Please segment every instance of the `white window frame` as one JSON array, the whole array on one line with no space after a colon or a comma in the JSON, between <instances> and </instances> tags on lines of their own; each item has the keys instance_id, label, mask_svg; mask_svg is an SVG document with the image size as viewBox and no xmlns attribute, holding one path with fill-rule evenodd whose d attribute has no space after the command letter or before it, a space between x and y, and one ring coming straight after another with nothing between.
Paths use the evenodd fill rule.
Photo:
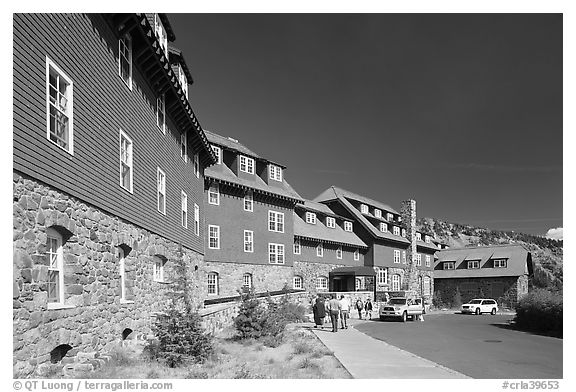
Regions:
<instances>
[{"instance_id":1,"label":"white window frame","mask_svg":"<svg viewBox=\"0 0 576 392\"><path fill-rule=\"evenodd\" d=\"M244 230L243 238L244 240L244 252L249 253L253 253L254 251L254 232L250 230Z\"/></svg>"},{"instance_id":2,"label":"white window frame","mask_svg":"<svg viewBox=\"0 0 576 392\"><path fill-rule=\"evenodd\" d=\"M165 96L166 95L162 94L157 97L156 116L157 114L157 125L163 134L166 134L166 125L165 104Z\"/></svg>"},{"instance_id":3,"label":"white window frame","mask_svg":"<svg viewBox=\"0 0 576 392\"><path fill-rule=\"evenodd\" d=\"M377 279L377 283L381 285L384 285L388 283L388 273L387 269L383 268L382 268L378 270Z\"/></svg>"},{"instance_id":4,"label":"white window frame","mask_svg":"<svg viewBox=\"0 0 576 392\"><path fill-rule=\"evenodd\" d=\"M54 281L54 285L57 285L56 292L56 297L54 301L48 296L48 308L58 307L63 305L65 300L64 297L64 266L63 243L62 235L53 228L49 227L46 232L47 236L47 248L46 253L48 257L48 274L50 275L51 271L58 274L57 278ZM51 291L47 289L47 295ZM50 280L50 276L47 279L48 282Z\"/></svg>"},{"instance_id":5,"label":"white window frame","mask_svg":"<svg viewBox=\"0 0 576 392\"><path fill-rule=\"evenodd\" d=\"M352 232L353 230L353 223L349 221L345 221L344 224L344 230L348 232Z\"/></svg>"},{"instance_id":6,"label":"white window frame","mask_svg":"<svg viewBox=\"0 0 576 392\"><path fill-rule=\"evenodd\" d=\"M393 226L393 234L397 236L400 236L400 228L397 226Z\"/></svg>"},{"instance_id":7,"label":"white window frame","mask_svg":"<svg viewBox=\"0 0 576 392\"><path fill-rule=\"evenodd\" d=\"M401 231L401 236L405 238L407 237L406 230L407 229L402 228Z\"/></svg>"},{"instance_id":8,"label":"white window frame","mask_svg":"<svg viewBox=\"0 0 576 392\"><path fill-rule=\"evenodd\" d=\"M336 226L336 219L332 217L327 217L326 220L326 226L329 228L335 228Z\"/></svg>"},{"instance_id":9,"label":"white window frame","mask_svg":"<svg viewBox=\"0 0 576 392\"><path fill-rule=\"evenodd\" d=\"M168 42L167 33L165 28L158 14L155 14L154 23L155 34L163 50L166 57L168 57Z\"/></svg>"},{"instance_id":10,"label":"white window frame","mask_svg":"<svg viewBox=\"0 0 576 392\"><path fill-rule=\"evenodd\" d=\"M324 244L320 243L316 246L316 253L317 257L323 257L324 250L323 245Z\"/></svg>"},{"instance_id":11,"label":"white window frame","mask_svg":"<svg viewBox=\"0 0 576 392\"><path fill-rule=\"evenodd\" d=\"M269 210L268 217L268 231L282 233L284 233L284 213L276 211Z\"/></svg>"},{"instance_id":12,"label":"white window frame","mask_svg":"<svg viewBox=\"0 0 576 392\"><path fill-rule=\"evenodd\" d=\"M494 259L494 268L507 268L507 259Z\"/></svg>"},{"instance_id":13,"label":"white window frame","mask_svg":"<svg viewBox=\"0 0 576 392\"><path fill-rule=\"evenodd\" d=\"M188 99L188 81L181 64L178 64L178 78L184 94L187 99Z\"/></svg>"},{"instance_id":14,"label":"white window frame","mask_svg":"<svg viewBox=\"0 0 576 392\"><path fill-rule=\"evenodd\" d=\"M183 191L181 191L181 215L182 225L184 228L188 228L187 222L188 220L188 201L187 194Z\"/></svg>"},{"instance_id":15,"label":"white window frame","mask_svg":"<svg viewBox=\"0 0 576 392\"><path fill-rule=\"evenodd\" d=\"M303 278L300 276L294 276L293 279L293 289L298 290L303 290Z\"/></svg>"},{"instance_id":16,"label":"white window frame","mask_svg":"<svg viewBox=\"0 0 576 392\"><path fill-rule=\"evenodd\" d=\"M156 282L164 282L164 261L160 258L154 255L153 260L153 280Z\"/></svg>"},{"instance_id":17,"label":"white window frame","mask_svg":"<svg viewBox=\"0 0 576 392\"><path fill-rule=\"evenodd\" d=\"M243 276L243 285L241 286L248 288L248 289L252 288L252 274L248 273L244 273Z\"/></svg>"},{"instance_id":18,"label":"white window frame","mask_svg":"<svg viewBox=\"0 0 576 392\"><path fill-rule=\"evenodd\" d=\"M431 256L429 255L425 255L425 265L426 267L430 267L431 265Z\"/></svg>"},{"instance_id":19,"label":"white window frame","mask_svg":"<svg viewBox=\"0 0 576 392\"><path fill-rule=\"evenodd\" d=\"M305 216L306 220L306 223L312 224L316 224L316 222L317 218L315 213L311 212L306 212Z\"/></svg>"},{"instance_id":20,"label":"white window frame","mask_svg":"<svg viewBox=\"0 0 576 392\"><path fill-rule=\"evenodd\" d=\"M426 235L425 236L425 243L431 243L431 239L430 236Z\"/></svg>"},{"instance_id":21,"label":"white window frame","mask_svg":"<svg viewBox=\"0 0 576 392\"><path fill-rule=\"evenodd\" d=\"M299 239L295 239L293 245L293 253L297 255L300 255L301 253L301 244Z\"/></svg>"},{"instance_id":22,"label":"white window frame","mask_svg":"<svg viewBox=\"0 0 576 392\"><path fill-rule=\"evenodd\" d=\"M209 225L208 228L208 245L209 249L220 249L220 226L216 225Z\"/></svg>"},{"instance_id":23,"label":"white window frame","mask_svg":"<svg viewBox=\"0 0 576 392\"><path fill-rule=\"evenodd\" d=\"M134 174L133 165L133 142L121 128L119 132L119 182L121 187L131 193L133 193L133 178ZM130 177L129 183L127 187L123 185L123 174L124 170L129 171Z\"/></svg>"},{"instance_id":24,"label":"white window frame","mask_svg":"<svg viewBox=\"0 0 576 392\"><path fill-rule=\"evenodd\" d=\"M480 261L478 260L470 260L468 261L467 262L467 269L479 269L480 267Z\"/></svg>"},{"instance_id":25,"label":"white window frame","mask_svg":"<svg viewBox=\"0 0 576 392\"><path fill-rule=\"evenodd\" d=\"M200 171L199 154L200 153L194 153L193 158L193 168L194 174L198 179L199 177Z\"/></svg>"},{"instance_id":26,"label":"white window frame","mask_svg":"<svg viewBox=\"0 0 576 392\"><path fill-rule=\"evenodd\" d=\"M215 272L209 272L207 275L207 294L210 295L218 295L219 291L219 274Z\"/></svg>"},{"instance_id":27,"label":"white window frame","mask_svg":"<svg viewBox=\"0 0 576 392\"><path fill-rule=\"evenodd\" d=\"M284 244L273 243L269 243L268 250L268 256L269 264L285 264L285 253Z\"/></svg>"},{"instance_id":28,"label":"white window frame","mask_svg":"<svg viewBox=\"0 0 576 392\"><path fill-rule=\"evenodd\" d=\"M360 207L361 213L366 214L370 213L369 212L369 208L368 205L364 204L361 204Z\"/></svg>"},{"instance_id":29,"label":"white window frame","mask_svg":"<svg viewBox=\"0 0 576 392\"><path fill-rule=\"evenodd\" d=\"M181 157L186 164L188 161L187 139L187 132L185 131L181 133L180 138L180 147Z\"/></svg>"},{"instance_id":30,"label":"white window frame","mask_svg":"<svg viewBox=\"0 0 576 392\"><path fill-rule=\"evenodd\" d=\"M356 249L354 252L354 260L357 261L360 259L360 254L359 249Z\"/></svg>"},{"instance_id":31,"label":"white window frame","mask_svg":"<svg viewBox=\"0 0 576 392\"><path fill-rule=\"evenodd\" d=\"M394 215L391 213L387 213L386 218L389 221L393 221Z\"/></svg>"},{"instance_id":32,"label":"white window frame","mask_svg":"<svg viewBox=\"0 0 576 392\"><path fill-rule=\"evenodd\" d=\"M343 253L342 246L339 246L336 250L336 258L338 259L342 259L343 257Z\"/></svg>"},{"instance_id":33,"label":"white window frame","mask_svg":"<svg viewBox=\"0 0 576 392\"><path fill-rule=\"evenodd\" d=\"M416 266L421 266L422 262L422 258L420 253L417 253L416 256Z\"/></svg>"},{"instance_id":34,"label":"white window frame","mask_svg":"<svg viewBox=\"0 0 576 392\"><path fill-rule=\"evenodd\" d=\"M374 213L375 217L378 218L382 218L382 210L375 208Z\"/></svg>"},{"instance_id":35,"label":"white window frame","mask_svg":"<svg viewBox=\"0 0 576 392\"><path fill-rule=\"evenodd\" d=\"M399 264L400 263L401 253L400 255L400 250L395 249L393 255L393 261L395 264Z\"/></svg>"},{"instance_id":36,"label":"white window frame","mask_svg":"<svg viewBox=\"0 0 576 392\"><path fill-rule=\"evenodd\" d=\"M443 270L454 270L455 268L455 262L443 262Z\"/></svg>"},{"instance_id":37,"label":"white window frame","mask_svg":"<svg viewBox=\"0 0 576 392\"><path fill-rule=\"evenodd\" d=\"M194 232L196 236L199 236L200 232L200 211L199 207L195 202L194 204Z\"/></svg>"},{"instance_id":38,"label":"white window frame","mask_svg":"<svg viewBox=\"0 0 576 392\"><path fill-rule=\"evenodd\" d=\"M253 192L252 190L248 190L245 195L244 198L243 205L244 211L253 212L254 208Z\"/></svg>"},{"instance_id":39,"label":"white window frame","mask_svg":"<svg viewBox=\"0 0 576 392\"><path fill-rule=\"evenodd\" d=\"M417 232L416 234L416 238L417 240L422 241L422 238L421 233Z\"/></svg>"},{"instance_id":40,"label":"white window frame","mask_svg":"<svg viewBox=\"0 0 576 392\"><path fill-rule=\"evenodd\" d=\"M120 300L125 302L126 298L126 281L125 262L125 258L126 256L124 250L120 247L118 247L119 266L120 286Z\"/></svg>"},{"instance_id":41,"label":"white window frame","mask_svg":"<svg viewBox=\"0 0 576 392\"><path fill-rule=\"evenodd\" d=\"M132 91L132 81L133 77L132 66L132 37L128 33L119 39L119 44L118 48L119 52L119 75L128 88ZM128 81L124 77L123 69L122 65L124 59L128 66L127 73Z\"/></svg>"},{"instance_id":42,"label":"white window frame","mask_svg":"<svg viewBox=\"0 0 576 392\"><path fill-rule=\"evenodd\" d=\"M211 147L213 151L217 158L217 160L216 164L222 164L222 148L218 146L214 145L211 145Z\"/></svg>"},{"instance_id":43,"label":"white window frame","mask_svg":"<svg viewBox=\"0 0 576 392\"><path fill-rule=\"evenodd\" d=\"M255 172L255 160L252 158L242 155L240 155L240 166L239 164L240 171L253 175Z\"/></svg>"},{"instance_id":44,"label":"white window frame","mask_svg":"<svg viewBox=\"0 0 576 392\"><path fill-rule=\"evenodd\" d=\"M316 280L316 289L319 290L328 290L328 278L325 276L318 276Z\"/></svg>"},{"instance_id":45,"label":"white window frame","mask_svg":"<svg viewBox=\"0 0 576 392\"><path fill-rule=\"evenodd\" d=\"M282 168L278 166L273 164L269 164L269 178L276 181L282 182Z\"/></svg>"},{"instance_id":46,"label":"white window frame","mask_svg":"<svg viewBox=\"0 0 576 392\"><path fill-rule=\"evenodd\" d=\"M74 155L73 130L73 82L60 68L47 57L46 58L46 130L47 139L52 143L72 155ZM51 119L50 110L53 106L55 110L68 120L67 126L66 148L51 138L51 131L50 127ZM57 86L54 86L57 92L58 102L53 104L50 93L51 86L50 83L50 73L51 69L57 75L56 80ZM60 94L60 86L61 78L67 86L66 89L65 94ZM65 139L59 136L55 136L55 138ZM64 100L65 107L61 107Z\"/></svg>"},{"instance_id":47,"label":"white window frame","mask_svg":"<svg viewBox=\"0 0 576 392\"><path fill-rule=\"evenodd\" d=\"M392 281L391 287L392 291L400 291L401 283L401 276L398 274L393 274L392 277L391 281Z\"/></svg>"},{"instance_id":48,"label":"white window frame","mask_svg":"<svg viewBox=\"0 0 576 392\"><path fill-rule=\"evenodd\" d=\"M164 171L157 166L157 209L161 214L166 215L166 176ZM161 205L161 195L162 197L162 209L160 209Z\"/></svg>"},{"instance_id":49,"label":"white window frame","mask_svg":"<svg viewBox=\"0 0 576 392\"><path fill-rule=\"evenodd\" d=\"M402 263L405 264L407 263L407 257L406 252L404 249L402 252Z\"/></svg>"},{"instance_id":50,"label":"white window frame","mask_svg":"<svg viewBox=\"0 0 576 392\"><path fill-rule=\"evenodd\" d=\"M219 205L220 198L219 185L218 183L212 183L209 188L208 193L208 203L212 205Z\"/></svg>"},{"instance_id":51,"label":"white window frame","mask_svg":"<svg viewBox=\"0 0 576 392\"><path fill-rule=\"evenodd\" d=\"M380 231L383 232L388 232L388 227L387 223L381 222L380 223Z\"/></svg>"}]
</instances>

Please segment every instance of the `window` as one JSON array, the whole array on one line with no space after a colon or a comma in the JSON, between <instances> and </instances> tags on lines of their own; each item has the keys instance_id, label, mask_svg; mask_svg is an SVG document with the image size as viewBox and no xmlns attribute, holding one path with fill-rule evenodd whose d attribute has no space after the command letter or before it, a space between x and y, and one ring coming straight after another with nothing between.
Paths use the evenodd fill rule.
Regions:
<instances>
[{"instance_id":1,"label":"window","mask_svg":"<svg viewBox=\"0 0 576 392\"><path fill-rule=\"evenodd\" d=\"M166 214L165 208L166 200L166 192L165 188L166 184L166 177L164 172L159 168L157 168L157 205L159 213Z\"/></svg>"},{"instance_id":2,"label":"window","mask_svg":"<svg viewBox=\"0 0 576 392\"><path fill-rule=\"evenodd\" d=\"M505 259L495 259L494 262L494 268L507 268L507 260Z\"/></svg>"},{"instance_id":3,"label":"window","mask_svg":"<svg viewBox=\"0 0 576 392\"><path fill-rule=\"evenodd\" d=\"M426 267L430 267L431 265L431 257L430 255L426 255L425 258L425 265Z\"/></svg>"},{"instance_id":4,"label":"window","mask_svg":"<svg viewBox=\"0 0 576 392\"><path fill-rule=\"evenodd\" d=\"M421 233L418 233L417 231L416 235L416 239L421 241L422 240Z\"/></svg>"},{"instance_id":5,"label":"window","mask_svg":"<svg viewBox=\"0 0 576 392\"><path fill-rule=\"evenodd\" d=\"M428 296L432 294L431 291L431 279L429 276L425 276L423 280L423 295Z\"/></svg>"},{"instance_id":6,"label":"window","mask_svg":"<svg viewBox=\"0 0 576 392\"><path fill-rule=\"evenodd\" d=\"M367 205L363 204L361 204L361 213L366 214L370 213L369 212L369 207Z\"/></svg>"},{"instance_id":7,"label":"window","mask_svg":"<svg viewBox=\"0 0 576 392\"><path fill-rule=\"evenodd\" d=\"M153 268L153 280L157 282L164 282L164 261L160 258L156 256L154 256L153 261L154 261Z\"/></svg>"},{"instance_id":8,"label":"window","mask_svg":"<svg viewBox=\"0 0 576 392\"><path fill-rule=\"evenodd\" d=\"M451 270L455 269L455 263L453 262L443 262L443 269L446 270Z\"/></svg>"},{"instance_id":9,"label":"window","mask_svg":"<svg viewBox=\"0 0 576 392\"><path fill-rule=\"evenodd\" d=\"M249 174L254 174L254 167L255 167L254 163L254 159L241 155L240 156L240 171L245 172Z\"/></svg>"},{"instance_id":10,"label":"window","mask_svg":"<svg viewBox=\"0 0 576 392\"><path fill-rule=\"evenodd\" d=\"M402 251L402 263L405 264L407 263L406 251Z\"/></svg>"},{"instance_id":11,"label":"window","mask_svg":"<svg viewBox=\"0 0 576 392\"><path fill-rule=\"evenodd\" d=\"M479 260L472 260L467 262L467 268L470 269L478 269L479 267Z\"/></svg>"},{"instance_id":12,"label":"window","mask_svg":"<svg viewBox=\"0 0 576 392\"><path fill-rule=\"evenodd\" d=\"M166 57L168 56L168 43L167 34L158 14L155 14L154 22L155 34L164 52Z\"/></svg>"},{"instance_id":13,"label":"window","mask_svg":"<svg viewBox=\"0 0 576 392\"><path fill-rule=\"evenodd\" d=\"M195 235L199 236L200 220L200 214L199 207L195 202L194 207L194 231Z\"/></svg>"},{"instance_id":14,"label":"window","mask_svg":"<svg viewBox=\"0 0 576 392\"><path fill-rule=\"evenodd\" d=\"M219 205L219 195L220 197L219 188L219 184L217 183L212 183L210 187L208 193L208 200L209 204L218 205Z\"/></svg>"},{"instance_id":15,"label":"window","mask_svg":"<svg viewBox=\"0 0 576 392\"><path fill-rule=\"evenodd\" d=\"M316 248L316 251L317 257L323 257L323 244L321 243L319 243Z\"/></svg>"},{"instance_id":16,"label":"window","mask_svg":"<svg viewBox=\"0 0 576 392\"><path fill-rule=\"evenodd\" d=\"M52 228L48 228L46 233L47 235L47 252L49 264L48 269L47 289L48 293L48 303L60 304L64 304L64 283L63 270L64 266L63 253L63 240L61 235L57 231Z\"/></svg>"},{"instance_id":17,"label":"window","mask_svg":"<svg viewBox=\"0 0 576 392\"><path fill-rule=\"evenodd\" d=\"M217 160L216 164L221 164L222 162L222 150L220 147L213 145L211 146L213 151L216 156Z\"/></svg>"},{"instance_id":18,"label":"window","mask_svg":"<svg viewBox=\"0 0 576 392\"><path fill-rule=\"evenodd\" d=\"M247 252L252 253L253 251L253 231L248 230L244 230L244 252Z\"/></svg>"},{"instance_id":19,"label":"window","mask_svg":"<svg viewBox=\"0 0 576 392\"><path fill-rule=\"evenodd\" d=\"M119 137L120 159L120 186L132 193L133 191L133 144L131 139L120 129Z\"/></svg>"},{"instance_id":20,"label":"window","mask_svg":"<svg viewBox=\"0 0 576 392\"><path fill-rule=\"evenodd\" d=\"M348 232L352 232L353 230L353 226L352 222L346 221L344 223L344 230Z\"/></svg>"},{"instance_id":21,"label":"window","mask_svg":"<svg viewBox=\"0 0 576 392\"><path fill-rule=\"evenodd\" d=\"M387 232L388 230L388 225L385 223L380 223L380 231L383 232Z\"/></svg>"},{"instance_id":22,"label":"window","mask_svg":"<svg viewBox=\"0 0 576 392\"><path fill-rule=\"evenodd\" d=\"M316 214L311 212L306 212L306 222L310 224L316 224Z\"/></svg>"},{"instance_id":23,"label":"window","mask_svg":"<svg viewBox=\"0 0 576 392\"><path fill-rule=\"evenodd\" d=\"M319 290L327 290L328 288L328 278L323 276L321 276L317 278L316 283L316 289Z\"/></svg>"},{"instance_id":24,"label":"window","mask_svg":"<svg viewBox=\"0 0 576 392\"><path fill-rule=\"evenodd\" d=\"M218 295L218 282L218 274L214 272L210 272L207 276L208 294L209 295Z\"/></svg>"},{"instance_id":25,"label":"window","mask_svg":"<svg viewBox=\"0 0 576 392\"><path fill-rule=\"evenodd\" d=\"M303 278L299 276L295 276L294 278L293 276L293 289L298 290L302 290L303 288Z\"/></svg>"},{"instance_id":26,"label":"window","mask_svg":"<svg viewBox=\"0 0 576 392\"><path fill-rule=\"evenodd\" d=\"M243 287L247 288L251 288L252 286L252 275L249 273L245 273L243 276Z\"/></svg>"},{"instance_id":27,"label":"window","mask_svg":"<svg viewBox=\"0 0 576 392\"><path fill-rule=\"evenodd\" d=\"M395 274L393 275L392 276L392 291L399 291L400 289L401 283L401 279L400 275L396 274Z\"/></svg>"},{"instance_id":28,"label":"window","mask_svg":"<svg viewBox=\"0 0 576 392\"><path fill-rule=\"evenodd\" d=\"M387 270L385 269L381 269L379 270L378 271L377 278L377 282L379 285L383 285L387 284Z\"/></svg>"},{"instance_id":29,"label":"window","mask_svg":"<svg viewBox=\"0 0 576 392\"><path fill-rule=\"evenodd\" d=\"M375 217L380 218L382 218L382 211L379 209L375 209L374 212Z\"/></svg>"},{"instance_id":30,"label":"window","mask_svg":"<svg viewBox=\"0 0 576 392\"><path fill-rule=\"evenodd\" d=\"M327 217L326 219L327 227L330 228L335 228L336 226L336 222L335 218L331 217Z\"/></svg>"},{"instance_id":31,"label":"window","mask_svg":"<svg viewBox=\"0 0 576 392\"><path fill-rule=\"evenodd\" d=\"M293 253L299 255L301 254L301 249L300 240L296 239L294 240L293 249Z\"/></svg>"},{"instance_id":32,"label":"window","mask_svg":"<svg viewBox=\"0 0 576 392\"><path fill-rule=\"evenodd\" d=\"M209 225L209 248L212 249L220 249L220 230L219 226L215 225Z\"/></svg>"},{"instance_id":33,"label":"window","mask_svg":"<svg viewBox=\"0 0 576 392\"><path fill-rule=\"evenodd\" d=\"M123 249L119 247L118 250L119 264L120 286L120 298L122 302L126 299L126 289L125 268L125 253Z\"/></svg>"},{"instance_id":34,"label":"window","mask_svg":"<svg viewBox=\"0 0 576 392\"><path fill-rule=\"evenodd\" d=\"M360 253L358 249L357 248L354 252L354 260L357 261L360 259Z\"/></svg>"},{"instance_id":35,"label":"window","mask_svg":"<svg viewBox=\"0 0 576 392\"><path fill-rule=\"evenodd\" d=\"M394 263L400 263L400 250L394 250Z\"/></svg>"},{"instance_id":36,"label":"window","mask_svg":"<svg viewBox=\"0 0 576 392\"><path fill-rule=\"evenodd\" d=\"M336 251L336 255L337 259L342 259L342 248L343 247L339 246Z\"/></svg>"},{"instance_id":37,"label":"window","mask_svg":"<svg viewBox=\"0 0 576 392\"><path fill-rule=\"evenodd\" d=\"M427 243L431 243L431 241L430 236L426 235L425 238L425 242Z\"/></svg>"},{"instance_id":38,"label":"window","mask_svg":"<svg viewBox=\"0 0 576 392\"><path fill-rule=\"evenodd\" d=\"M165 134L166 127L165 122L165 98L164 93L157 98L157 125L164 134Z\"/></svg>"},{"instance_id":39,"label":"window","mask_svg":"<svg viewBox=\"0 0 576 392\"><path fill-rule=\"evenodd\" d=\"M119 40L119 74L127 86L132 90L132 41L130 36L131 35L127 34Z\"/></svg>"},{"instance_id":40,"label":"window","mask_svg":"<svg viewBox=\"0 0 576 392\"><path fill-rule=\"evenodd\" d=\"M388 221L392 221L394 217L395 216L391 213L387 213L387 219Z\"/></svg>"},{"instance_id":41,"label":"window","mask_svg":"<svg viewBox=\"0 0 576 392\"><path fill-rule=\"evenodd\" d=\"M284 245L282 244L269 243L269 263L272 264L284 264Z\"/></svg>"},{"instance_id":42,"label":"window","mask_svg":"<svg viewBox=\"0 0 576 392\"><path fill-rule=\"evenodd\" d=\"M270 175L269 173L269 178L276 181L282 181L282 168L281 168L278 166L271 164L269 165L269 169Z\"/></svg>"},{"instance_id":43,"label":"window","mask_svg":"<svg viewBox=\"0 0 576 392\"><path fill-rule=\"evenodd\" d=\"M284 213L282 213L274 211L269 211L269 231L284 233Z\"/></svg>"},{"instance_id":44,"label":"window","mask_svg":"<svg viewBox=\"0 0 576 392\"><path fill-rule=\"evenodd\" d=\"M393 226L393 234L399 236L400 234L400 228L396 226Z\"/></svg>"},{"instance_id":45,"label":"window","mask_svg":"<svg viewBox=\"0 0 576 392\"><path fill-rule=\"evenodd\" d=\"M47 121L47 138L60 147L71 154L73 154L73 83L50 59L46 58L46 99Z\"/></svg>"},{"instance_id":46,"label":"window","mask_svg":"<svg viewBox=\"0 0 576 392\"><path fill-rule=\"evenodd\" d=\"M181 205L182 215L182 226L185 228L187 228L187 219L188 215L187 214L187 195L183 190L181 193L181 201L182 207Z\"/></svg>"},{"instance_id":47,"label":"window","mask_svg":"<svg viewBox=\"0 0 576 392\"><path fill-rule=\"evenodd\" d=\"M246 211L253 212L253 192L248 190L244 197L244 210Z\"/></svg>"},{"instance_id":48,"label":"window","mask_svg":"<svg viewBox=\"0 0 576 392\"><path fill-rule=\"evenodd\" d=\"M197 153L196 152L193 156L193 166L194 174L198 179L199 177L200 168L199 159L199 154Z\"/></svg>"},{"instance_id":49,"label":"window","mask_svg":"<svg viewBox=\"0 0 576 392\"><path fill-rule=\"evenodd\" d=\"M402 237L406 237L405 238L407 237L406 230L407 229L402 228L401 233L402 231Z\"/></svg>"},{"instance_id":50,"label":"window","mask_svg":"<svg viewBox=\"0 0 576 392\"><path fill-rule=\"evenodd\" d=\"M182 66L179 63L178 70L178 78L184 94L188 100L188 81Z\"/></svg>"},{"instance_id":51,"label":"window","mask_svg":"<svg viewBox=\"0 0 576 392\"><path fill-rule=\"evenodd\" d=\"M417 253L416 256L416 264L417 266L421 266L422 262L422 258L420 253Z\"/></svg>"},{"instance_id":52,"label":"window","mask_svg":"<svg viewBox=\"0 0 576 392\"><path fill-rule=\"evenodd\" d=\"M185 162L187 162L187 134L186 132L182 132L180 136L181 157L184 161Z\"/></svg>"},{"instance_id":53,"label":"window","mask_svg":"<svg viewBox=\"0 0 576 392\"><path fill-rule=\"evenodd\" d=\"M359 278L355 278L355 289L356 291L360 291L362 286L362 280Z\"/></svg>"}]
</instances>

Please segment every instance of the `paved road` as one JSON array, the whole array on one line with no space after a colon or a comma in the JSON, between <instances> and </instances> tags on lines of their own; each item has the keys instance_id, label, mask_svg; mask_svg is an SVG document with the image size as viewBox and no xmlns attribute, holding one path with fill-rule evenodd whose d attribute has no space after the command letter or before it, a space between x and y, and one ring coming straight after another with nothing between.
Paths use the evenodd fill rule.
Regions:
<instances>
[{"instance_id":1,"label":"paved road","mask_svg":"<svg viewBox=\"0 0 576 392\"><path fill-rule=\"evenodd\" d=\"M562 378L562 348L563 340L555 338L536 335L509 329L504 326L514 317L509 315L494 315L430 314L425 317L425 322L420 322L372 321L357 325L356 329L370 336L474 378L546 379Z\"/></svg>"}]
</instances>

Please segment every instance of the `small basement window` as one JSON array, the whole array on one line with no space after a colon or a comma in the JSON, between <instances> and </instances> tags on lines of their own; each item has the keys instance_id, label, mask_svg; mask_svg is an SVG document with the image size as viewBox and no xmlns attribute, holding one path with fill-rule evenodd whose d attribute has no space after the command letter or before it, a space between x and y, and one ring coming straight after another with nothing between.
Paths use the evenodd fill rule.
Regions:
<instances>
[{"instance_id":1,"label":"small basement window","mask_svg":"<svg viewBox=\"0 0 576 392\"><path fill-rule=\"evenodd\" d=\"M50 359L51 363L55 364L60 362L72 348L70 345L66 344L62 344L54 348L50 353Z\"/></svg>"}]
</instances>

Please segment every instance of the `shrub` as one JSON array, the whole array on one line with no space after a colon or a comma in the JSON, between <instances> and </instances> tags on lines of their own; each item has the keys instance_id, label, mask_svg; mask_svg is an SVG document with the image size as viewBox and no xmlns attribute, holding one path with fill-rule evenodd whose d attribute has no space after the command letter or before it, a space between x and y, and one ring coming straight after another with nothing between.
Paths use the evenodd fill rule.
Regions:
<instances>
[{"instance_id":1,"label":"shrub","mask_svg":"<svg viewBox=\"0 0 576 392\"><path fill-rule=\"evenodd\" d=\"M453 298L452 305L453 308L459 308L463 305L462 304L461 294L458 287L456 287L456 291Z\"/></svg>"},{"instance_id":2,"label":"shrub","mask_svg":"<svg viewBox=\"0 0 576 392\"><path fill-rule=\"evenodd\" d=\"M242 294L242 302L238 314L234 319L234 324L236 329L239 333L241 339L257 338L262 336L262 320L263 310L259 302L255 297L253 292L251 291Z\"/></svg>"},{"instance_id":3,"label":"shrub","mask_svg":"<svg viewBox=\"0 0 576 392\"><path fill-rule=\"evenodd\" d=\"M556 334L562 337L563 329L563 301L562 292L552 292L541 289L536 289L525 296L516 304L516 316L515 321L517 327L528 330Z\"/></svg>"}]
</instances>

